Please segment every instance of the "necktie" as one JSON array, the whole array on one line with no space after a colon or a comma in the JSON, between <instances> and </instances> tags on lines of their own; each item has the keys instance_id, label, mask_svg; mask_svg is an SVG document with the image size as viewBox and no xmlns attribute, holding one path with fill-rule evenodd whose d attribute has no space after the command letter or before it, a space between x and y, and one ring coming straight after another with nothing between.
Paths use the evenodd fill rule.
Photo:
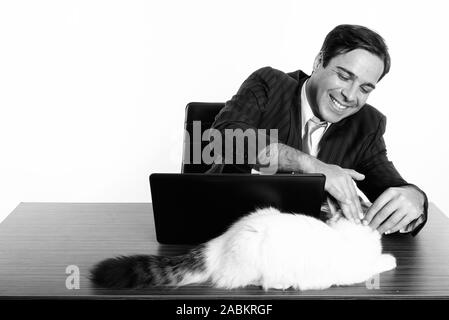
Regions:
<instances>
[{"instance_id":1,"label":"necktie","mask_svg":"<svg viewBox=\"0 0 449 320\"><path fill-rule=\"evenodd\" d=\"M327 122L325 121L320 121L317 117L313 117L307 121L305 128L305 132L303 137L302 146L303 147L302 151L313 156L316 156L315 152L316 154L318 140L312 138L314 134L320 127L323 131L327 126Z\"/></svg>"}]
</instances>

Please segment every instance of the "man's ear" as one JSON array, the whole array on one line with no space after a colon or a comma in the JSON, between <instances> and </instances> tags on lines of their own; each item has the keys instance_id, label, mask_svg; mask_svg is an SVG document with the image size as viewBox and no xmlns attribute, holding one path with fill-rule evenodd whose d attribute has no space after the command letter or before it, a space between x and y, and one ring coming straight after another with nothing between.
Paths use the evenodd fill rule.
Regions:
<instances>
[{"instance_id":1,"label":"man's ear","mask_svg":"<svg viewBox=\"0 0 449 320\"><path fill-rule=\"evenodd\" d=\"M314 73L317 70L322 67L323 59L323 53L321 50L315 58L313 68Z\"/></svg>"}]
</instances>

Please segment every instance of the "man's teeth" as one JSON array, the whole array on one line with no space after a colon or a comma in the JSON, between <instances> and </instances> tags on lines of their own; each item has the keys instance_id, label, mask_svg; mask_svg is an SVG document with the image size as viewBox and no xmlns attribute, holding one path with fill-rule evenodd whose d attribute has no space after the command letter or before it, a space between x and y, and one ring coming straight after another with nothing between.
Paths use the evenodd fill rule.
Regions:
<instances>
[{"instance_id":1,"label":"man's teeth","mask_svg":"<svg viewBox=\"0 0 449 320\"><path fill-rule=\"evenodd\" d=\"M331 99L335 106L340 110L345 110L349 107L347 107L341 104L335 99L332 96Z\"/></svg>"}]
</instances>

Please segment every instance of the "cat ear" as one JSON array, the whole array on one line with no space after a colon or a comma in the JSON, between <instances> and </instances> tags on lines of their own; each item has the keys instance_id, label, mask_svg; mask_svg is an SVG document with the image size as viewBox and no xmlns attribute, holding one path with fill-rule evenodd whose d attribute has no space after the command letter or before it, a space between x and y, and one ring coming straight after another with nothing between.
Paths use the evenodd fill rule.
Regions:
<instances>
[{"instance_id":1,"label":"cat ear","mask_svg":"<svg viewBox=\"0 0 449 320\"><path fill-rule=\"evenodd\" d=\"M335 216L337 215L341 215L341 210L337 202L332 196L328 195L323 203L321 207L321 212L320 219L324 221L334 222L340 218L340 216Z\"/></svg>"},{"instance_id":2,"label":"cat ear","mask_svg":"<svg viewBox=\"0 0 449 320\"><path fill-rule=\"evenodd\" d=\"M327 203L329 207L330 211L331 214L334 215L340 212L341 212L341 208L339 206L338 202L333 197L329 195L326 200Z\"/></svg>"}]
</instances>

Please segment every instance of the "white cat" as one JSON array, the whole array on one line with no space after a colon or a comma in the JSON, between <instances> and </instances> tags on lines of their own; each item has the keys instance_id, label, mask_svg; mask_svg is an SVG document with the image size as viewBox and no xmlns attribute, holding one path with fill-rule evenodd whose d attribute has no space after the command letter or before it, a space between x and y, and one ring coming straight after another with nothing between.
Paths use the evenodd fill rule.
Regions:
<instances>
[{"instance_id":1,"label":"white cat","mask_svg":"<svg viewBox=\"0 0 449 320\"><path fill-rule=\"evenodd\" d=\"M368 226L358 225L337 214L325 223L307 215L282 213L274 208L265 208L256 211L238 220L222 235L204 244L198 246L185 255L172 257L151 256L147 255L124 256L105 260L96 265L91 272L91 279L97 286L116 288L135 288L162 285L178 286L209 281L216 287L229 289L253 285L261 286L266 290L271 288L280 289L294 288L299 290L324 289L334 285L349 285L365 281L376 274L396 268L395 258L389 254L382 254L381 237L379 233Z\"/></svg>"}]
</instances>

